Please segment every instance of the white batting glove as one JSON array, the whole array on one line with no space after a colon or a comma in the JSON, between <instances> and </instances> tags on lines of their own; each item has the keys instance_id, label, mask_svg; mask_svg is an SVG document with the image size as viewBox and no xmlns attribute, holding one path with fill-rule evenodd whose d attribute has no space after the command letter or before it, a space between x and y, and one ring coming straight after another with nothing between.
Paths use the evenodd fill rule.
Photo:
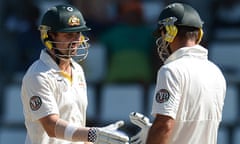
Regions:
<instances>
[{"instance_id":1,"label":"white batting glove","mask_svg":"<svg viewBox=\"0 0 240 144\"><path fill-rule=\"evenodd\" d=\"M95 144L128 144L129 140L128 136L123 134L124 133L120 133L117 129L123 126L124 125L124 121L117 121L117 122L104 127L99 128L95 128L96 132L95 130L95 136L96 136L95 140L91 141Z\"/></svg>"},{"instance_id":2,"label":"white batting glove","mask_svg":"<svg viewBox=\"0 0 240 144\"><path fill-rule=\"evenodd\" d=\"M130 112L129 118L130 116L130 121L134 124L141 128L141 130L135 135L130 138L130 143L133 144L146 144L147 136L148 136L148 132L150 128L152 125L152 123L150 123L149 118L141 114L136 112L132 112L131 114Z\"/></svg>"}]
</instances>

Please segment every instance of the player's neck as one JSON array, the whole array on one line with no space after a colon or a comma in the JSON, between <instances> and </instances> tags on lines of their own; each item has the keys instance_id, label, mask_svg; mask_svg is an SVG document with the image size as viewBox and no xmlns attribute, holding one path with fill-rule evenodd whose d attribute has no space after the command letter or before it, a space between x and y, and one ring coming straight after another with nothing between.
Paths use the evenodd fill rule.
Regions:
<instances>
[{"instance_id":1,"label":"player's neck","mask_svg":"<svg viewBox=\"0 0 240 144\"><path fill-rule=\"evenodd\" d=\"M191 47L195 45L196 45L195 41L191 40L180 40L182 41L177 40L179 41L174 41L174 42L170 44L171 50L173 52L179 49L179 48L186 47Z\"/></svg>"},{"instance_id":2,"label":"player's neck","mask_svg":"<svg viewBox=\"0 0 240 144\"><path fill-rule=\"evenodd\" d=\"M71 75L72 70L71 65L71 61L69 60L67 61L61 60L59 64L59 68L64 72L70 75Z\"/></svg>"}]
</instances>

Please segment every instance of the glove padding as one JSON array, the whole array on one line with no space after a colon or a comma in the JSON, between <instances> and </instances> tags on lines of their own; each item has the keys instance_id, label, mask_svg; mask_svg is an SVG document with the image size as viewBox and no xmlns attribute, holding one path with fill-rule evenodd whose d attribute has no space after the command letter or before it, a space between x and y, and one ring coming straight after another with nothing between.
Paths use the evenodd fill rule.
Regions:
<instances>
[{"instance_id":1,"label":"glove padding","mask_svg":"<svg viewBox=\"0 0 240 144\"><path fill-rule=\"evenodd\" d=\"M130 143L133 144L146 144L147 136L148 136L148 132L150 128L152 125L152 123L150 123L149 118L141 114L136 112L132 112L131 114L130 112L129 118L130 116L130 121L134 124L141 128L141 130L135 135L130 138Z\"/></svg>"},{"instance_id":2,"label":"glove padding","mask_svg":"<svg viewBox=\"0 0 240 144\"><path fill-rule=\"evenodd\" d=\"M127 135L125 135L119 131L117 129L123 126L124 125L124 121L117 121L117 122L101 128L97 128L96 135L97 135L96 142L95 140L94 144L128 144L129 139Z\"/></svg>"}]
</instances>

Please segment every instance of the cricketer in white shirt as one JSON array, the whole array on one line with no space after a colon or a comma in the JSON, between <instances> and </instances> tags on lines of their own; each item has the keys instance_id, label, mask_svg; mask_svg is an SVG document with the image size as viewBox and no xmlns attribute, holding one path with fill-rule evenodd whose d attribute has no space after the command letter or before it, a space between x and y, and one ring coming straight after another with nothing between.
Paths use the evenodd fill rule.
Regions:
<instances>
[{"instance_id":1,"label":"cricketer in white shirt","mask_svg":"<svg viewBox=\"0 0 240 144\"><path fill-rule=\"evenodd\" d=\"M164 64L160 69L158 73L157 82L153 101L152 114L154 115L159 114L172 117L175 121L173 132L169 140L169 144L216 144L219 124L222 118L222 112L226 90L226 80L217 66L208 60L208 50L199 45L191 47L184 47L179 49L169 56Z\"/></svg>"},{"instance_id":2,"label":"cricketer in white shirt","mask_svg":"<svg viewBox=\"0 0 240 144\"><path fill-rule=\"evenodd\" d=\"M86 123L86 116L87 100L86 85L84 73L80 65L73 61L71 61L72 67L72 80L63 73L59 68L55 61L49 56L45 50L42 50L40 57L40 59L33 63L25 75L22 82L22 98L25 120L25 125L28 131L26 140L25 144L53 144L64 143L68 144L72 143L77 144L82 144L82 142L71 142L55 138L50 138L47 134L38 120L48 115L54 114L58 114L60 118L74 124L79 127L84 127Z\"/></svg>"}]
</instances>

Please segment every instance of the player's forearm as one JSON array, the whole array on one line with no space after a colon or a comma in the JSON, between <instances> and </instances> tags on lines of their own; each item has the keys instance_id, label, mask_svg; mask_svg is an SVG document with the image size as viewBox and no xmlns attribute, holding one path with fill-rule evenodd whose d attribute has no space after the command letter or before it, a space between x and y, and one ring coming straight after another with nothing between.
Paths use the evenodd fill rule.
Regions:
<instances>
[{"instance_id":1,"label":"player's forearm","mask_svg":"<svg viewBox=\"0 0 240 144\"><path fill-rule=\"evenodd\" d=\"M79 127L78 125L74 125L65 121L61 119L60 119L58 115L49 115L49 116L42 118L38 121L40 121L42 125L49 137L54 137L71 141L81 141L88 142L88 138L89 128L83 127Z\"/></svg>"},{"instance_id":2,"label":"player's forearm","mask_svg":"<svg viewBox=\"0 0 240 144\"><path fill-rule=\"evenodd\" d=\"M149 131L147 140L146 144L167 144L169 140L170 133L166 131L161 128L151 128Z\"/></svg>"},{"instance_id":3,"label":"player's forearm","mask_svg":"<svg viewBox=\"0 0 240 144\"><path fill-rule=\"evenodd\" d=\"M89 140L89 132L91 131L90 128L85 127L81 127L74 125L71 124L63 120L59 119L57 123L56 122L55 133L56 138L65 139L65 140L74 141L78 141L89 142L90 138Z\"/></svg>"},{"instance_id":4,"label":"player's forearm","mask_svg":"<svg viewBox=\"0 0 240 144\"><path fill-rule=\"evenodd\" d=\"M170 136L172 132L174 125L174 120L168 117L162 116L156 118L152 126L149 131L147 141L146 143L149 144L167 144L169 141Z\"/></svg>"},{"instance_id":5,"label":"player's forearm","mask_svg":"<svg viewBox=\"0 0 240 144\"><path fill-rule=\"evenodd\" d=\"M124 144L128 143L129 139L126 135L121 134L117 132L117 129L124 125L124 121L118 121L114 123L104 127L94 127L90 128L86 127L80 127L77 125L68 122L64 120L59 118L58 115L50 115L48 116L39 120L44 128L49 137L55 137L59 139L62 139L70 141L75 141L90 142L98 144L104 143L119 144Z\"/></svg>"}]
</instances>

